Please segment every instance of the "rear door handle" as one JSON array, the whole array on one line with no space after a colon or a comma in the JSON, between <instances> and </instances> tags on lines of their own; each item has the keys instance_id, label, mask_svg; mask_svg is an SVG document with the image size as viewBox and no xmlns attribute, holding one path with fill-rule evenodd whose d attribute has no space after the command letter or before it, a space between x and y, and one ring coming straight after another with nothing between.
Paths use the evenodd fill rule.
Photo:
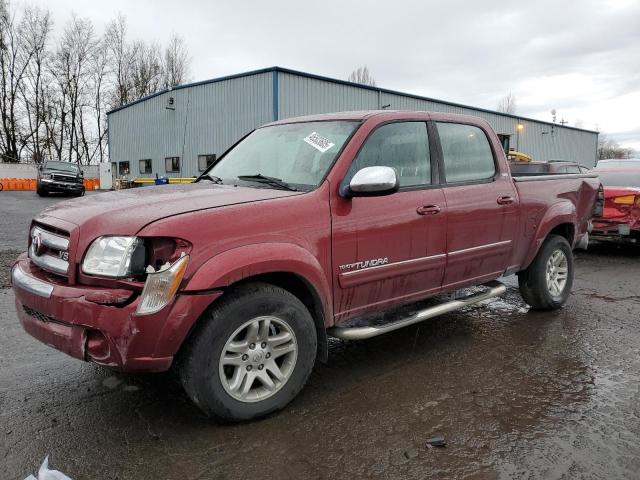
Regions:
<instances>
[{"instance_id":1,"label":"rear door handle","mask_svg":"<svg viewBox=\"0 0 640 480\"><path fill-rule=\"evenodd\" d=\"M514 197L510 196L502 196L497 199L497 203L500 205L506 205L514 203L515 200Z\"/></svg>"},{"instance_id":2,"label":"rear door handle","mask_svg":"<svg viewBox=\"0 0 640 480\"><path fill-rule=\"evenodd\" d=\"M429 205L425 206L422 206L417 208L416 210L419 215L434 215L440 212L441 210L440 206L436 205Z\"/></svg>"}]
</instances>

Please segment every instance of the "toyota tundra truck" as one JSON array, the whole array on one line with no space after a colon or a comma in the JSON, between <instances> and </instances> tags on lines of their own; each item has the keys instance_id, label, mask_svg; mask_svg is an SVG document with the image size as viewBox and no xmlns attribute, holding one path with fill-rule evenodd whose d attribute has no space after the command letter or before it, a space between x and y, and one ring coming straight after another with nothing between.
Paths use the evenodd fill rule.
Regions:
<instances>
[{"instance_id":1,"label":"toyota tundra truck","mask_svg":"<svg viewBox=\"0 0 640 480\"><path fill-rule=\"evenodd\" d=\"M586 245L590 218L602 210L602 191L596 174L552 174L512 176L499 139L486 121L474 117L425 112L375 111L326 114L283 120L258 128L235 144L192 184L150 187L101 194L63 202L47 208L32 221L27 251L18 258L11 272L18 318L28 334L75 358L130 372L156 372L175 368L189 397L207 414L231 421L252 419L282 408L304 387L316 360L328 361L328 336L359 341L490 299L506 291L498 278L516 273L523 300L536 310L560 309L570 294L574 273L573 248Z\"/></svg>"}]
</instances>

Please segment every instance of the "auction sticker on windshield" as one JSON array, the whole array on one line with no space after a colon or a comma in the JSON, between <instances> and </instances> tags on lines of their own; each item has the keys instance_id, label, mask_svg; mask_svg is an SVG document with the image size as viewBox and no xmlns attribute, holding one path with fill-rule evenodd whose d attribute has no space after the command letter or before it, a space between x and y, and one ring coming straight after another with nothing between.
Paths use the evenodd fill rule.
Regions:
<instances>
[{"instance_id":1,"label":"auction sticker on windshield","mask_svg":"<svg viewBox=\"0 0 640 480\"><path fill-rule=\"evenodd\" d=\"M335 145L335 144L331 142L326 138L320 135L313 131L311 134L304 138L304 141L318 150L323 153L325 152Z\"/></svg>"}]
</instances>

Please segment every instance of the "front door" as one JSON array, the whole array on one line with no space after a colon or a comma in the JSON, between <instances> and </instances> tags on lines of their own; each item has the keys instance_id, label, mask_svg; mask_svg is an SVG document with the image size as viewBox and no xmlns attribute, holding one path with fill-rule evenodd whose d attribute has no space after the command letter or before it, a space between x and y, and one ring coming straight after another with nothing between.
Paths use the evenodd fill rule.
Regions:
<instances>
[{"instance_id":1,"label":"front door","mask_svg":"<svg viewBox=\"0 0 640 480\"><path fill-rule=\"evenodd\" d=\"M117 168L118 164L116 162L112 162L111 165L112 185L114 186L116 185L117 173L118 169Z\"/></svg>"},{"instance_id":2,"label":"front door","mask_svg":"<svg viewBox=\"0 0 640 480\"><path fill-rule=\"evenodd\" d=\"M444 176L444 192L447 208L447 263L443 287L448 289L477 284L498 277L507 269L517 225L517 193L510 177L499 169L492 148L485 132L476 126L438 121L437 126Z\"/></svg>"},{"instance_id":3,"label":"front door","mask_svg":"<svg viewBox=\"0 0 640 480\"><path fill-rule=\"evenodd\" d=\"M382 125L372 132L355 158L347 175L346 182L361 168L372 166L390 166L396 169L400 182L400 191L387 196L373 197L338 198L332 205L332 225L334 292L334 308L338 321L364 313L369 308L381 308L392 303L416 299L440 291L446 259L446 212L444 195L441 188L433 183L426 122L396 122Z\"/></svg>"}]
</instances>

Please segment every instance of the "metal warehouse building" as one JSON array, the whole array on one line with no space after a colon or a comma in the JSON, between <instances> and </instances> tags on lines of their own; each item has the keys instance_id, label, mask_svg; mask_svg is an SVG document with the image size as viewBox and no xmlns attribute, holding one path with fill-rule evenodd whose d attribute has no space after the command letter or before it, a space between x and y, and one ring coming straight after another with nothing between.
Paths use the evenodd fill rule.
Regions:
<instances>
[{"instance_id":1,"label":"metal warehouse building","mask_svg":"<svg viewBox=\"0 0 640 480\"><path fill-rule=\"evenodd\" d=\"M358 110L392 109L397 110L422 110L474 115L486 119L500 136L505 147L522 151L537 159L576 161L587 166L595 166L598 136L597 132L570 127L385 89L357 84L277 67L254 71L180 86L158 93L108 112L109 152L113 176L142 177L166 176L171 177L189 177L197 175L240 138L256 127L272 121L306 114Z\"/></svg>"}]
</instances>

